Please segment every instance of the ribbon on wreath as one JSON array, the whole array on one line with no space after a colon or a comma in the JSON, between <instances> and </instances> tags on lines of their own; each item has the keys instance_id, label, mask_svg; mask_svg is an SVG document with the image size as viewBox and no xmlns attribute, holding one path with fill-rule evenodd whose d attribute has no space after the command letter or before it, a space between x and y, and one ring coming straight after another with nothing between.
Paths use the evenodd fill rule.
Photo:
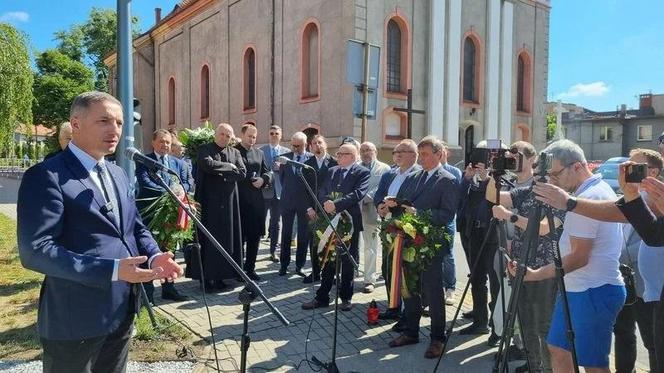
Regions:
<instances>
[{"instance_id":1,"label":"ribbon on wreath","mask_svg":"<svg viewBox=\"0 0 664 373\"><path fill-rule=\"evenodd\" d=\"M400 308L402 292L405 288L407 294L407 289L405 286L405 279L403 275L402 264L402 260L404 240L405 239L403 231L400 230L396 235L392 244L392 250L390 281L390 295L388 309Z\"/></svg>"},{"instance_id":2,"label":"ribbon on wreath","mask_svg":"<svg viewBox=\"0 0 664 373\"><path fill-rule=\"evenodd\" d=\"M338 239L335 235L333 228L336 229L339 225L340 220L345 216L351 222L350 231L346 236L341 238L345 241L348 241L352 237L354 229L352 222L352 218L348 212L344 211L337 214L331 219L331 227L329 224L320 238L317 248L317 254L320 259L320 263L321 272L325 267L325 266L329 261L331 256L335 249L335 247L338 243ZM343 235L344 232L338 232Z\"/></svg>"},{"instance_id":3,"label":"ribbon on wreath","mask_svg":"<svg viewBox=\"0 0 664 373\"><path fill-rule=\"evenodd\" d=\"M181 230L185 230L189 228L190 221L189 220L189 216L184 209L180 206L178 206L178 212L176 224L177 228ZM188 202L185 196L183 195L180 199L184 204L188 204ZM191 208L191 205L188 206Z\"/></svg>"}]
</instances>

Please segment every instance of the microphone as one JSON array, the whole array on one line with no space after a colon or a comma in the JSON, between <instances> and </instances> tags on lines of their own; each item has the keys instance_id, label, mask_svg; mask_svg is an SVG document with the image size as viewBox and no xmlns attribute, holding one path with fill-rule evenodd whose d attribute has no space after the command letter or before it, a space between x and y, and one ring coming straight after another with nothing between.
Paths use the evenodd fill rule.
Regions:
<instances>
[{"instance_id":1,"label":"microphone","mask_svg":"<svg viewBox=\"0 0 664 373\"><path fill-rule=\"evenodd\" d=\"M176 172L167 167L160 163L148 157L143 154L137 149L133 147L130 147L125 150L125 155L131 160L144 166L150 170L154 172L159 171L163 171L175 176L179 176Z\"/></svg>"},{"instance_id":2,"label":"microphone","mask_svg":"<svg viewBox=\"0 0 664 373\"><path fill-rule=\"evenodd\" d=\"M305 168L313 170L314 169L310 166L303 163L292 160L284 156L281 156L277 158L277 162L284 164L291 164L292 167Z\"/></svg>"}]
</instances>

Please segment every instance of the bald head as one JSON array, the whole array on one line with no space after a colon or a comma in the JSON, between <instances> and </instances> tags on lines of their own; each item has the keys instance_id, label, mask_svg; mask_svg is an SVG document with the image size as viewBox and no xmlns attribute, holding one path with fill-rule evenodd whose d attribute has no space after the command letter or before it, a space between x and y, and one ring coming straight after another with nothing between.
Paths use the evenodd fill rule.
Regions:
<instances>
[{"instance_id":1,"label":"bald head","mask_svg":"<svg viewBox=\"0 0 664 373\"><path fill-rule=\"evenodd\" d=\"M358 150L356 146L351 144L342 144L339 148L336 154L339 166L346 168L355 163L358 156Z\"/></svg>"},{"instance_id":2,"label":"bald head","mask_svg":"<svg viewBox=\"0 0 664 373\"><path fill-rule=\"evenodd\" d=\"M220 123L217 127L215 131L215 143L221 147L226 147L232 138L234 138L234 133L233 129L231 125L227 123Z\"/></svg>"},{"instance_id":3,"label":"bald head","mask_svg":"<svg viewBox=\"0 0 664 373\"><path fill-rule=\"evenodd\" d=\"M375 145L371 142L365 142L360 145L360 155L362 163L366 165L370 165L374 161L376 160L377 154L377 150Z\"/></svg>"},{"instance_id":4,"label":"bald head","mask_svg":"<svg viewBox=\"0 0 664 373\"><path fill-rule=\"evenodd\" d=\"M61 124L60 129L58 135L58 141L61 148L63 151L67 146L72 138L72 127L70 122L65 122Z\"/></svg>"}]
</instances>

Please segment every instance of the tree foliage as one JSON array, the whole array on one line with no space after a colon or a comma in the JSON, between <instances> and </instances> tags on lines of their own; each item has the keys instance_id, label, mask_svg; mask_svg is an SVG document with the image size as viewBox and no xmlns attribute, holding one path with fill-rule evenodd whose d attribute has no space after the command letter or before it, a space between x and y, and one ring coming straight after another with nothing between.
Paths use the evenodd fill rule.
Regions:
<instances>
[{"instance_id":1,"label":"tree foliage","mask_svg":"<svg viewBox=\"0 0 664 373\"><path fill-rule=\"evenodd\" d=\"M29 123L32 117L31 108L33 97L32 87L33 81L26 36L10 25L0 22L0 150L6 149L19 122Z\"/></svg>"},{"instance_id":2,"label":"tree foliage","mask_svg":"<svg viewBox=\"0 0 664 373\"><path fill-rule=\"evenodd\" d=\"M104 57L116 49L117 37L117 19L115 10L108 9L92 8L87 20L82 24L73 25L68 31L60 31L56 33L56 39L59 41L58 50L75 60L87 63L94 68L95 74L95 89L102 91L108 91L108 70L103 61ZM132 17L132 33L134 37L139 34L138 23L138 17Z\"/></svg>"},{"instance_id":3,"label":"tree foliage","mask_svg":"<svg viewBox=\"0 0 664 373\"><path fill-rule=\"evenodd\" d=\"M555 114L551 113L550 113L546 115L547 131L546 133L547 141L553 140L556 134L557 126L557 118Z\"/></svg>"},{"instance_id":4,"label":"tree foliage","mask_svg":"<svg viewBox=\"0 0 664 373\"><path fill-rule=\"evenodd\" d=\"M35 123L39 123L49 127L54 127L68 120L70 107L75 97L79 94L93 89L93 72L81 62L76 61L57 50L47 50L39 55L36 60L37 71L34 80L34 101L33 110Z\"/></svg>"}]
</instances>

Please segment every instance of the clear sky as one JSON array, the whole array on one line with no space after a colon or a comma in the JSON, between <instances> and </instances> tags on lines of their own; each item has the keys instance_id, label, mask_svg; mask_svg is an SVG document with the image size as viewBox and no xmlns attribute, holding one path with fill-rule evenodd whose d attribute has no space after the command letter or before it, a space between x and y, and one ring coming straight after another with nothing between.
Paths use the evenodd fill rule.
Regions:
<instances>
[{"instance_id":1,"label":"clear sky","mask_svg":"<svg viewBox=\"0 0 664 373\"><path fill-rule=\"evenodd\" d=\"M664 0L553 0L550 23L550 37L548 94L549 100L560 100L584 106L592 110L613 110L622 103L638 108L638 94L651 92L664 94ZM53 33L85 20L92 6L103 8L116 8L116 0L57 0L0 0L0 21L9 22L26 32L30 37L32 49L39 51L55 46ZM139 17L141 32L146 30L154 24L154 7L161 7L163 17L171 11L178 0L132 0L132 12Z\"/></svg>"}]
</instances>

